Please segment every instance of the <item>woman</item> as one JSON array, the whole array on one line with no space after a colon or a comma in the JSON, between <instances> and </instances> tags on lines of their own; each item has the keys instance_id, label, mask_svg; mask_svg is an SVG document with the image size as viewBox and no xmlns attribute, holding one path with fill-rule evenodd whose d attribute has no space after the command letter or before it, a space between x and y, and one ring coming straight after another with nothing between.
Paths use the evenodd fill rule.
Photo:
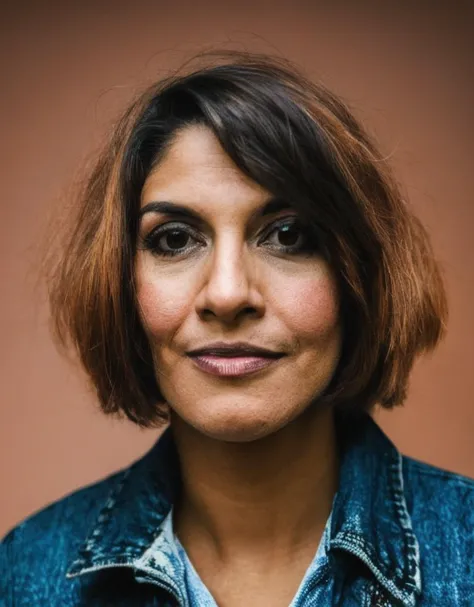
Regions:
<instances>
[{"instance_id":1,"label":"woman","mask_svg":"<svg viewBox=\"0 0 474 607\"><path fill-rule=\"evenodd\" d=\"M170 424L151 451L129 468L67 496L21 523L4 538L2 546L3 597L6 605L156 605L294 607L317 605L474 605L473 481L402 456L369 415L376 405L391 408L403 402L410 371L417 353L434 348L443 334L447 314L445 292L426 232L401 198L384 160L342 102L320 85L309 82L286 61L232 52L210 65L158 83L141 95L123 115L88 181L63 254L50 276L52 312L60 342L73 344L107 414L123 414L142 428Z\"/></svg>"}]
</instances>

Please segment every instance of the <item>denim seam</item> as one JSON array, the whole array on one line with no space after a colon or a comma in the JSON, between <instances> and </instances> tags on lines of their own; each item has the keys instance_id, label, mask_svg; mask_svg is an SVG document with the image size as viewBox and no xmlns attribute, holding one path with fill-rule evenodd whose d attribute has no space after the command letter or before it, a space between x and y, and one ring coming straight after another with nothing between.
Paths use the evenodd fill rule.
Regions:
<instances>
[{"instance_id":1,"label":"denim seam","mask_svg":"<svg viewBox=\"0 0 474 607\"><path fill-rule=\"evenodd\" d=\"M73 562L69 568L68 572L72 569L77 567L84 568L87 564L87 560L93 561L90 555L95 547L96 543L101 535L102 528L111 516L111 512L117 501L119 495L131 470L131 467L124 471L121 477L112 488L104 505L101 509L97 519L98 525L92 528L87 537L85 542L79 551L80 557Z\"/></svg>"},{"instance_id":2,"label":"denim seam","mask_svg":"<svg viewBox=\"0 0 474 607\"><path fill-rule=\"evenodd\" d=\"M162 537L163 525L166 519L155 529L153 541L135 561L134 566L136 570L143 572L149 576L152 581L161 580L165 581L174 591L174 593L179 602L184 605L186 601L181 588L163 566L157 563L156 554L156 544L162 544ZM158 548L158 553L162 555L168 555L167 551ZM179 557L175 551L173 543L170 547L176 557L179 561Z\"/></svg>"},{"instance_id":3,"label":"denim seam","mask_svg":"<svg viewBox=\"0 0 474 607\"><path fill-rule=\"evenodd\" d=\"M403 457L397 450L393 450L393 457L390 468L392 482L393 500L395 507L395 512L398 518L400 525L404 531L403 539L405 548L407 567L401 580L403 584L412 587L414 591L421 592L420 563L420 554L418 541L413 531L411 520L408 510L405 497L403 478Z\"/></svg>"},{"instance_id":4,"label":"denim seam","mask_svg":"<svg viewBox=\"0 0 474 607\"><path fill-rule=\"evenodd\" d=\"M87 573L91 573L110 568L128 567L133 568L133 562L126 561L122 562L118 560L114 559L115 560L98 561L97 563L93 563L91 566L85 567L79 571L74 573L67 573L66 576L69 580ZM125 559L126 555L119 555L117 559L124 557Z\"/></svg>"},{"instance_id":5,"label":"denim seam","mask_svg":"<svg viewBox=\"0 0 474 607\"><path fill-rule=\"evenodd\" d=\"M92 558L91 564L74 573L66 573L66 578L71 579L85 574L97 572L106 569L127 567L133 570L138 583L143 582L147 582L154 583L166 590L171 589L175 591L175 595L178 601L182 602L182 597L181 593L172 579L167 573L157 568L154 569L148 566L137 565L140 559L134 559L130 560L130 554L120 554L109 560L98 559L96 563ZM165 581L165 585L156 582ZM143 575L137 577L137 573Z\"/></svg>"},{"instance_id":6,"label":"denim seam","mask_svg":"<svg viewBox=\"0 0 474 607\"><path fill-rule=\"evenodd\" d=\"M379 583L389 590L393 596L402 601L408 606L414 606L415 603L412 595L401 589L390 579L382 573L376 562L376 558L374 558L373 550L361 536L348 532L344 532L344 537L350 540L346 542L344 538L333 542L333 547L341 548L346 550L357 557L368 566ZM355 539L360 546L360 550L353 544Z\"/></svg>"},{"instance_id":7,"label":"denim seam","mask_svg":"<svg viewBox=\"0 0 474 607\"><path fill-rule=\"evenodd\" d=\"M161 568L149 566L146 562L142 563L138 562L142 559L137 559L133 565L135 574L139 573L144 574L142 577L143 579L153 583L164 581L170 588L163 587L166 589L172 589L175 596L181 604L185 603L182 591L170 575Z\"/></svg>"},{"instance_id":8,"label":"denim seam","mask_svg":"<svg viewBox=\"0 0 474 607\"><path fill-rule=\"evenodd\" d=\"M390 487L392 512L403 531L402 536L405 558L403 562L403 569L399 569L399 574L392 580L383 573L377 563L378 557L373 548L360 534L349 531L343 532L341 539L331 541L332 547L339 547L347 550L362 560L372 570L377 580L391 592L393 596L409 605L415 605L414 593L421 591L421 585L419 563L419 548L417 539L412 530L412 526L405 499L402 472L402 455L395 449L391 452L386 452L385 456L388 460L388 478Z\"/></svg>"}]
</instances>

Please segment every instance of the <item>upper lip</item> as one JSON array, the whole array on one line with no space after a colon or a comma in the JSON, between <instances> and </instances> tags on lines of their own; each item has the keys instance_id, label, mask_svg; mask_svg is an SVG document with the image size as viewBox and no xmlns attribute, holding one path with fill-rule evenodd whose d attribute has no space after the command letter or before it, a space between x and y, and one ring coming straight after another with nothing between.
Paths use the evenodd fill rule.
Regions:
<instances>
[{"instance_id":1,"label":"upper lip","mask_svg":"<svg viewBox=\"0 0 474 607\"><path fill-rule=\"evenodd\" d=\"M231 343L221 342L214 342L203 347L186 352L189 356L205 355L228 356L226 357L250 355L277 358L283 356L283 353L274 351L245 342L235 342Z\"/></svg>"}]
</instances>

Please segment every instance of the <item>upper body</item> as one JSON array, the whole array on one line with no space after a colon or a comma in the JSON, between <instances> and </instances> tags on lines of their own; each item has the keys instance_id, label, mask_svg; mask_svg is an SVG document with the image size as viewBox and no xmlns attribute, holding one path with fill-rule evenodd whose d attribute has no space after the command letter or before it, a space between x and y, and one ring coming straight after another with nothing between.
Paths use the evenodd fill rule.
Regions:
<instances>
[{"instance_id":1,"label":"upper body","mask_svg":"<svg viewBox=\"0 0 474 607\"><path fill-rule=\"evenodd\" d=\"M348 433L340 432L341 452L341 483L333 504L317 559L312 559L303 583L293 598L292 607L351 605L455 607L474 605L474 480L402 456L374 421L368 416ZM172 529L170 513L179 484L179 471L172 434L167 430L151 450L131 467L57 501L15 527L4 539L1 548L2 594L5 607L102 605L133 606L210 606L202 580L188 580L192 570L187 569ZM192 603L193 594L204 598Z\"/></svg>"},{"instance_id":2,"label":"upper body","mask_svg":"<svg viewBox=\"0 0 474 607\"><path fill-rule=\"evenodd\" d=\"M377 406L390 408L403 403L415 356L438 345L446 325L446 294L426 231L403 199L384 159L344 104L324 87L310 82L283 61L236 53L219 64L154 84L130 106L117 124L82 193L62 251L49 272L52 317L58 335L65 344L73 345L106 413L121 413L143 428L170 422L170 431L150 454L128 470L63 500L18 527L4 542L4 595L16 604L163 604L175 602L224 607L287 607L291 604L398 605L468 605L472 599L472 482L402 458L367 416Z\"/></svg>"}]
</instances>

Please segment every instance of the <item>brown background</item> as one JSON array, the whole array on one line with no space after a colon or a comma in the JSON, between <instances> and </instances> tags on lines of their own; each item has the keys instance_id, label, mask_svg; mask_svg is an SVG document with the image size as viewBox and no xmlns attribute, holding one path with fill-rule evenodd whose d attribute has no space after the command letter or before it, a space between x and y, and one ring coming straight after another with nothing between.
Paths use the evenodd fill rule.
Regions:
<instances>
[{"instance_id":1,"label":"brown background","mask_svg":"<svg viewBox=\"0 0 474 607\"><path fill-rule=\"evenodd\" d=\"M113 422L99 414L80 374L57 355L47 330L47 310L36 286L40 240L47 216L59 201L64 204L80 163L95 149L110 119L139 86L179 65L193 53L210 45L278 52L298 62L312 77L319 78L344 97L378 138L414 206L430 230L437 254L445 270L451 310L448 337L433 356L418 363L413 374L409 399L404 408L375 416L404 453L474 477L473 408L474 296L472 279L474 210L472 195L473 159L473 10L463 2L286 2L159 2L77 3L77 7L18 3L4 11L0 34L2 86L0 100L2 189L0 224L1 299L0 304L0 449L1 465L0 534L33 511L71 491L125 465L145 452L156 439L157 431L141 431L128 423Z\"/></svg>"}]
</instances>

